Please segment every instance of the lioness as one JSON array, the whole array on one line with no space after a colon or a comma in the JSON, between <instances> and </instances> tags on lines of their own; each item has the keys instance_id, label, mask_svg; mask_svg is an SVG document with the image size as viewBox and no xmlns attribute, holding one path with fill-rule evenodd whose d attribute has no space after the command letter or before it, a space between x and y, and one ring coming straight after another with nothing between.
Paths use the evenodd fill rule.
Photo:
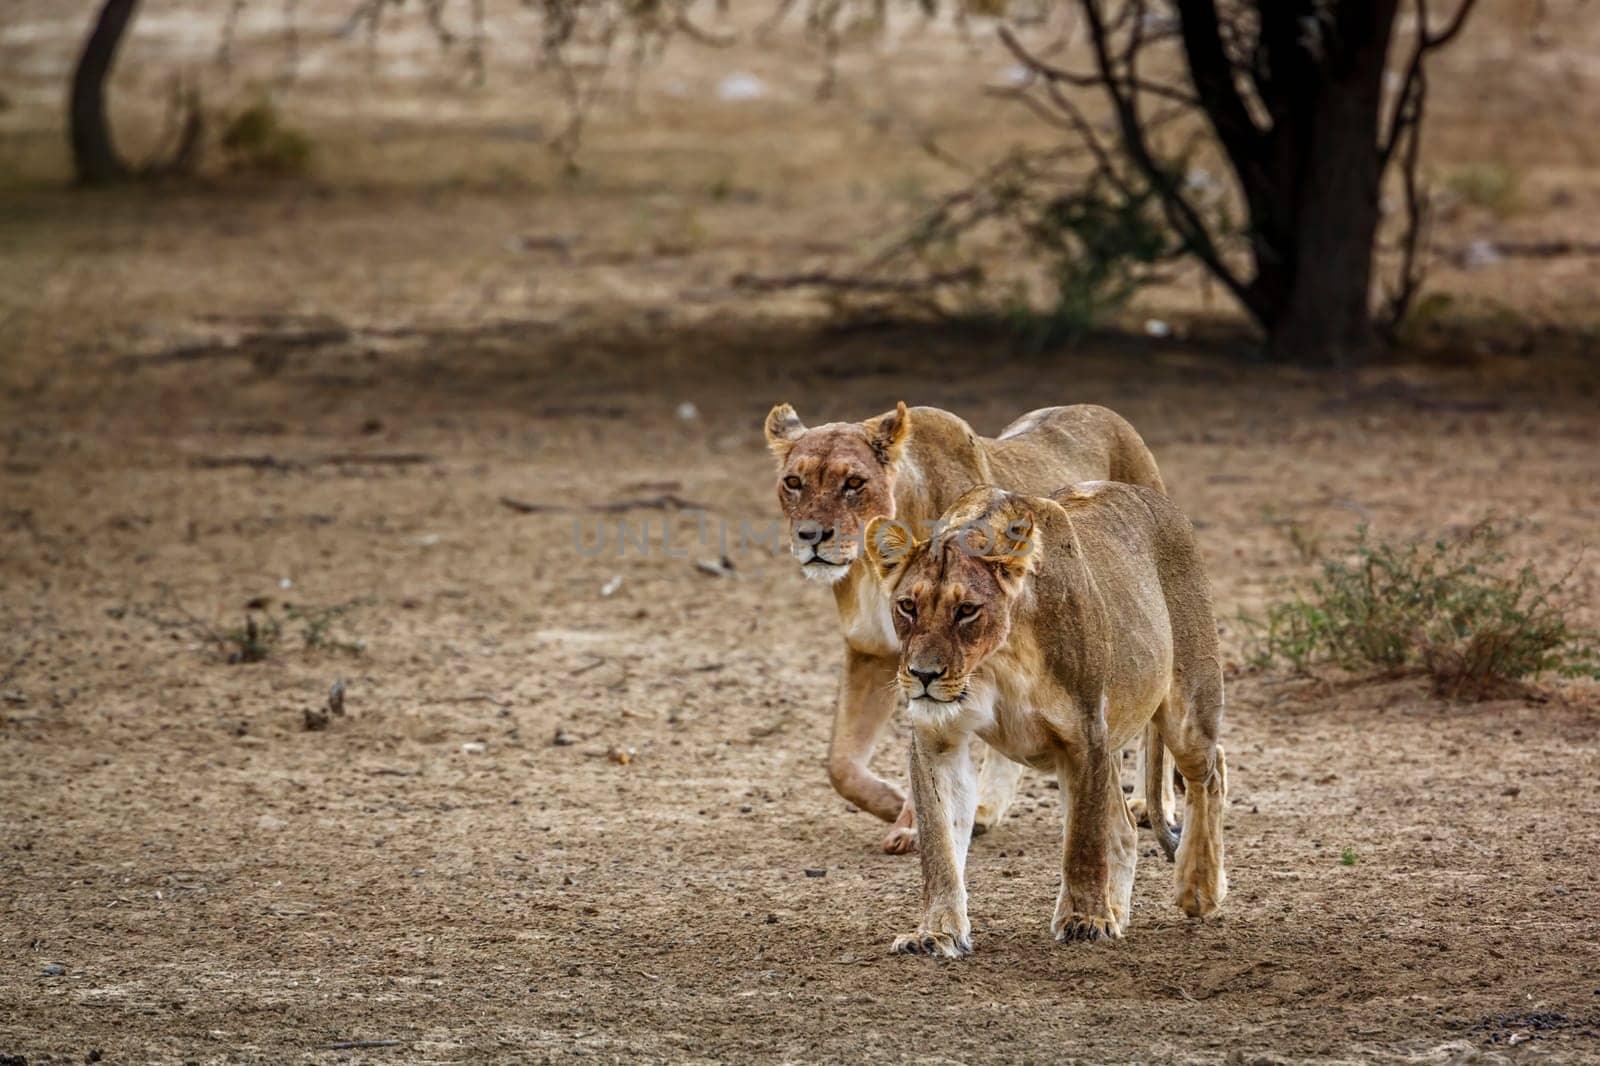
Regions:
<instances>
[{"instance_id":1,"label":"lioness","mask_svg":"<svg viewBox=\"0 0 1600 1066\"><path fill-rule=\"evenodd\" d=\"M908 408L902 401L892 412L857 423L832 423L808 429L788 403L771 409L764 430L778 467L777 496L789 523L791 548L806 577L831 583L845 642L845 658L827 761L830 782L845 799L894 825L882 844L885 851L899 854L915 848L914 807L898 787L872 773L868 761L901 699L894 682L899 647L888 601L874 575L859 560L860 531L874 516L896 518L917 530L928 526L968 488L987 483L1042 494L1079 481L1108 479L1164 489L1154 459L1134 428L1110 409L1089 405L1044 408L1020 416L995 439L981 438L962 418L933 407ZM998 823L1009 805L1021 769L1007 759L984 758L976 825L986 829ZM1141 808L1144 772L1141 768L1135 802ZM1170 793L1170 775L1160 774L1165 789Z\"/></svg>"},{"instance_id":2,"label":"lioness","mask_svg":"<svg viewBox=\"0 0 1600 1066\"><path fill-rule=\"evenodd\" d=\"M972 950L963 869L978 798L966 750L974 735L1012 759L1057 773L1063 795L1065 834L1062 883L1050 928L1060 942L1121 936L1128 922L1137 853L1136 829L1117 779L1119 752L1152 724L1185 778L1185 817L1176 855L1177 906L1192 917L1211 914L1226 896L1222 828L1227 785L1223 750L1216 740L1224 693L1209 585L1198 558L1189 522L1163 494L1135 486L1098 481L1039 499L980 486L958 500L934 537L923 542L897 521L875 518L865 532L865 551L894 603L894 624L901 644L899 679L913 725L911 780L920 840L924 911L918 930L893 941L894 952L958 957ZM1151 820L1163 839L1170 833L1162 789L1147 780Z\"/></svg>"}]
</instances>

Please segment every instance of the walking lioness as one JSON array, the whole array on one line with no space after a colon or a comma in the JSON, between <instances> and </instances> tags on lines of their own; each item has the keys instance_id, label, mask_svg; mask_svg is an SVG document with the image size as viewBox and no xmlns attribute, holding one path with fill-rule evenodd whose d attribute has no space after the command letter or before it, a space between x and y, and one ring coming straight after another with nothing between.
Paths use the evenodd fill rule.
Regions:
<instances>
[{"instance_id":1,"label":"walking lioness","mask_svg":"<svg viewBox=\"0 0 1600 1066\"><path fill-rule=\"evenodd\" d=\"M871 518L889 516L924 532L963 492L978 484L996 484L1024 492L1046 493L1079 481L1108 479L1164 489L1155 461L1134 427L1110 410L1092 404L1047 408L1023 414L994 439L979 437L963 419L940 409L899 404L894 411L859 423L833 423L808 429L788 403L772 408L765 423L766 440L778 463L778 502L789 521L793 553L807 577L831 583L845 642L845 659L826 765L835 790L856 806L895 824L882 844L886 852L907 852L916 846L913 806L898 787L873 774L868 761L901 699L894 682L899 647L888 601L875 577L860 560L860 531ZM1021 769L1003 758L984 758L976 823L985 829L998 823L1008 807Z\"/></svg>"},{"instance_id":2,"label":"walking lioness","mask_svg":"<svg viewBox=\"0 0 1600 1066\"><path fill-rule=\"evenodd\" d=\"M919 540L900 522L877 518L865 529L864 549L891 599L901 648L898 676L913 726L911 774L923 873L923 915L916 932L895 939L893 951L956 957L972 950L963 869L978 799L967 750L974 735L1010 758L1058 774L1066 824L1061 888L1050 929L1062 941L1120 937L1128 922L1137 853L1136 829L1118 782L1119 751L1152 728L1174 757L1185 782L1185 820L1176 855L1177 906L1193 917L1212 913L1226 895L1222 831L1227 772L1217 736L1224 692L1209 585L1199 562L1190 524L1164 495L1141 487L1099 481L1038 499L980 486L960 498L930 540ZM1162 789L1147 780L1152 824L1165 839L1170 831Z\"/></svg>"}]
</instances>

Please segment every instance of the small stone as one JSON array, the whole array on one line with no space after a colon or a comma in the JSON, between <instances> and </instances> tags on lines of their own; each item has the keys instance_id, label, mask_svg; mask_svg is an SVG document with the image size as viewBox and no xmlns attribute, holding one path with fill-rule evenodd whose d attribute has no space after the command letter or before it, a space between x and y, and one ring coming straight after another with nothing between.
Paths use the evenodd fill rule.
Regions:
<instances>
[{"instance_id":1,"label":"small stone","mask_svg":"<svg viewBox=\"0 0 1600 1066\"><path fill-rule=\"evenodd\" d=\"M59 976L63 975L67 972L65 967L59 964L52 963L44 966L41 971L42 976Z\"/></svg>"},{"instance_id":2,"label":"small stone","mask_svg":"<svg viewBox=\"0 0 1600 1066\"><path fill-rule=\"evenodd\" d=\"M560 747L572 746L575 742L574 738L563 728L558 727L555 731L551 742L553 746Z\"/></svg>"},{"instance_id":3,"label":"small stone","mask_svg":"<svg viewBox=\"0 0 1600 1066\"><path fill-rule=\"evenodd\" d=\"M1497 264L1503 259L1503 254L1493 242L1483 239L1479 239L1472 242L1460 256L1460 265L1467 269L1476 269Z\"/></svg>"},{"instance_id":4,"label":"small stone","mask_svg":"<svg viewBox=\"0 0 1600 1066\"><path fill-rule=\"evenodd\" d=\"M735 564L729 556L724 555L719 558L704 559L698 560L695 564L697 570L713 577L724 577L733 576L736 572Z\"/></svg>"},{"instance_id":5,"label":"small stone","mask_svg":"<svg viewBox=\"0 0 1600 1066\"><path fill-rule=\"evenodd\" d=\"M463 743L460 750L465 754L483 754L487 749L487 745L483 742L477 741Z\"/></svg>"},{"instance_id":6,"label":"small stone","mask_svg":"<svg viewBox=\"0 0 1600 1066\"><path fill-rule=\"evenodd\" d=\"M827 873L826 869L818 868L808 868L803 871L807 878L825 878Z\"/></svg>"},{"instance_id":7,"label":"small stone","mask_svg":"<svg viewBox=\"0 0 1600 1066\"><path fill-rule=\"evenodd\" d=\"M720 99L726 101L742 101L758 99L766 95L766 84L754 74L743 72L735 72L727 75L718 83L717 94Z\"/></svg>"}]
</instances>

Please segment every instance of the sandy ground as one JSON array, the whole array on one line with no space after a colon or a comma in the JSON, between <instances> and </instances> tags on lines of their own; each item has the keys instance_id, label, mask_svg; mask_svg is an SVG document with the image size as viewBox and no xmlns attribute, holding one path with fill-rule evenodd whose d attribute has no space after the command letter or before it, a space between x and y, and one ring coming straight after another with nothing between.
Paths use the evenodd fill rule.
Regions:
<instances>
[{"instance_id":1,"label":"sandy ground","mask_svg":"<svg viewBox=\"0 0 1600 1066\"><path fill-rule=\"evenodd\" d=\"M1435 701L1419 679L1301 678L1246 668L1238 619L1309 570L1286 529L1335 545L1363 520L1388 536L1431 536L1499 515L1514 554L1567 581L1578 624L1599 627L1600 460L1593 356L1592 263L1559 260L1440 271L1437 285L1484 314L1480 330L1342 380L1251 363L1224 321L1213 344L1107 333L1068 351L1021 357L1001 337L907 324L845 327L792 300L757 301L728 284L738 270L783 270L855 247L906 208L904 174L921 174L912 135L792 99L761 114L696 113L629 154L623 116L598 135L599 174L548 184L530 155L519 183L354 180L338 168L422 151L427 131L351 149L313 181L77 195L52 188L42 112L9 111L4 152L36 160L10 190L0 232L0 455L0 1061L224 1062L541 1060L579 1054L608 1061L1575 1062L1600 1058L1600 943L1596 939L1600 692L1592 682L1549 682L1524 699L1460 706ZM1047 936L1060 852L1058 793L1035 774L1009 822L975 843L969 876L978 953L955 965L888 956L888 941L916 918L917 863L877 852L881 827L831 793L821 768L838 654L831 602L781 558L735 546L733 576L702 573L720 532L776 517L759 419L779 399L813 420L866 417L901 399L956 409L987 433L1044 402L1105 402L1138 424L1199 531L1229 660L1230 898L1217 920L1194 924L1170 905L1171 872L1147 836L1127 939L1065 948ZM1516 150L1529 203L1508 219L1460 208L1440 241L1594 236L1593 145L1539 136L1531 94L1491 93L1477 112L1440 87L1442 172ZM264 662L230 665L216 639L261 599L284 630ZM1579 88L1596 80L1575 29L1568 47L1531 52L1522 86L1558 75ZM1458 89L1493 66L1507 38L1491 35L1457 61ZM590 507L666 494L701 511L594 512ZM317 731L305 723L342 677L348 712ZM309 647L302 613L344 607ZM1130 320L1190 307L1182 295L1144 304ZM646 177L670 151L704 163ZM619 522L650 543L617 555ZM980 117L944 115L981 145ZM894 775L905 753L899 737L879 760ZM577 511L520 513L502 498Z\"/></svg>"}]
</instances>

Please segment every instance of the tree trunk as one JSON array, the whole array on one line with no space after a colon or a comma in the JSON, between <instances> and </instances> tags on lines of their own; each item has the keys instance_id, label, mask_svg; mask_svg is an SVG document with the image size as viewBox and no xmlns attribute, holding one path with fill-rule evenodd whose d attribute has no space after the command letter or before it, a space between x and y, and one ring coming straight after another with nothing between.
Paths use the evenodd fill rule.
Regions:
<instances>
[{"instance_id":1,"label":"tree trunk","mask_svg":"<svg viewBox=\"0 0 1600 1066\"><path fill-rule=\"evenodd\" d=\"M1282 276L1282 297L1266 322L1270 356L1279 360L1347 367L1360 363L1377 345L1371 309L1373 258L1379 215L1379 186L1376 114L1355 113L1348 95L1335 90L1323 94L1328 106L1321 107L1315 121L1316 133L1294 213L1290 259Z\"/></svg>"},{"instance_id":2,"label":"tree trunk","mask_svg":"<svg viewBox=\"0 0 1600 1066\"><path fill-rule=\"evenodd\" d=\"M80 57L73 79L69 108L69 127L76 177L84 184L106 184L128 179L130 173L117 152L112 139L106 112L105 87L121 39L137 8L139 0L106 0Z\"/></svg>"},{"instance_id":3,"label":"tree trunk","mask_svg":"<svg viewBox=\"0 0 1600 1066\"><path fill-rule=\"evenodd\" d=\"M1343 21L1339 55L1327 64L1323 78L1293 120L1297 178L1283 193L1293 198L1285 262L1263 266L1265 273L1276 273L1277 305L1263 323L1268 332L1269 351L1273 358L1348 368L1362 361L1378 343L1371 310L1373 259L1380 212L1381 167L1378 147L1383 81L1395 4L1381 0L1368 5L1350 3L1349 8L1366 10Z\"/></svg>"},{"instance_id":4,"label":"tree trunk","mask_svg":"<svg viewBox=\"0 0 1600 1066\"><path fill-rule=\"evenodd\" d=\"M1179 0L1184 48L1196 93L1238 180L1250 218L1250 246L1255 273L1243 286L1242 303L1267 333L1270 354L1276 359L1348 367L1362 360L1377 344L1370 304L1382 169L1379 143L1384 71L1399 0L1254 0L1258 37L1256 58L1247 63L1229 51L1224 23L1239 33L1238 11L1224 18L1215 0ZM1268 122L1254 114L1239 89L1247 73Z\"/></svg>"}]
</instances>

